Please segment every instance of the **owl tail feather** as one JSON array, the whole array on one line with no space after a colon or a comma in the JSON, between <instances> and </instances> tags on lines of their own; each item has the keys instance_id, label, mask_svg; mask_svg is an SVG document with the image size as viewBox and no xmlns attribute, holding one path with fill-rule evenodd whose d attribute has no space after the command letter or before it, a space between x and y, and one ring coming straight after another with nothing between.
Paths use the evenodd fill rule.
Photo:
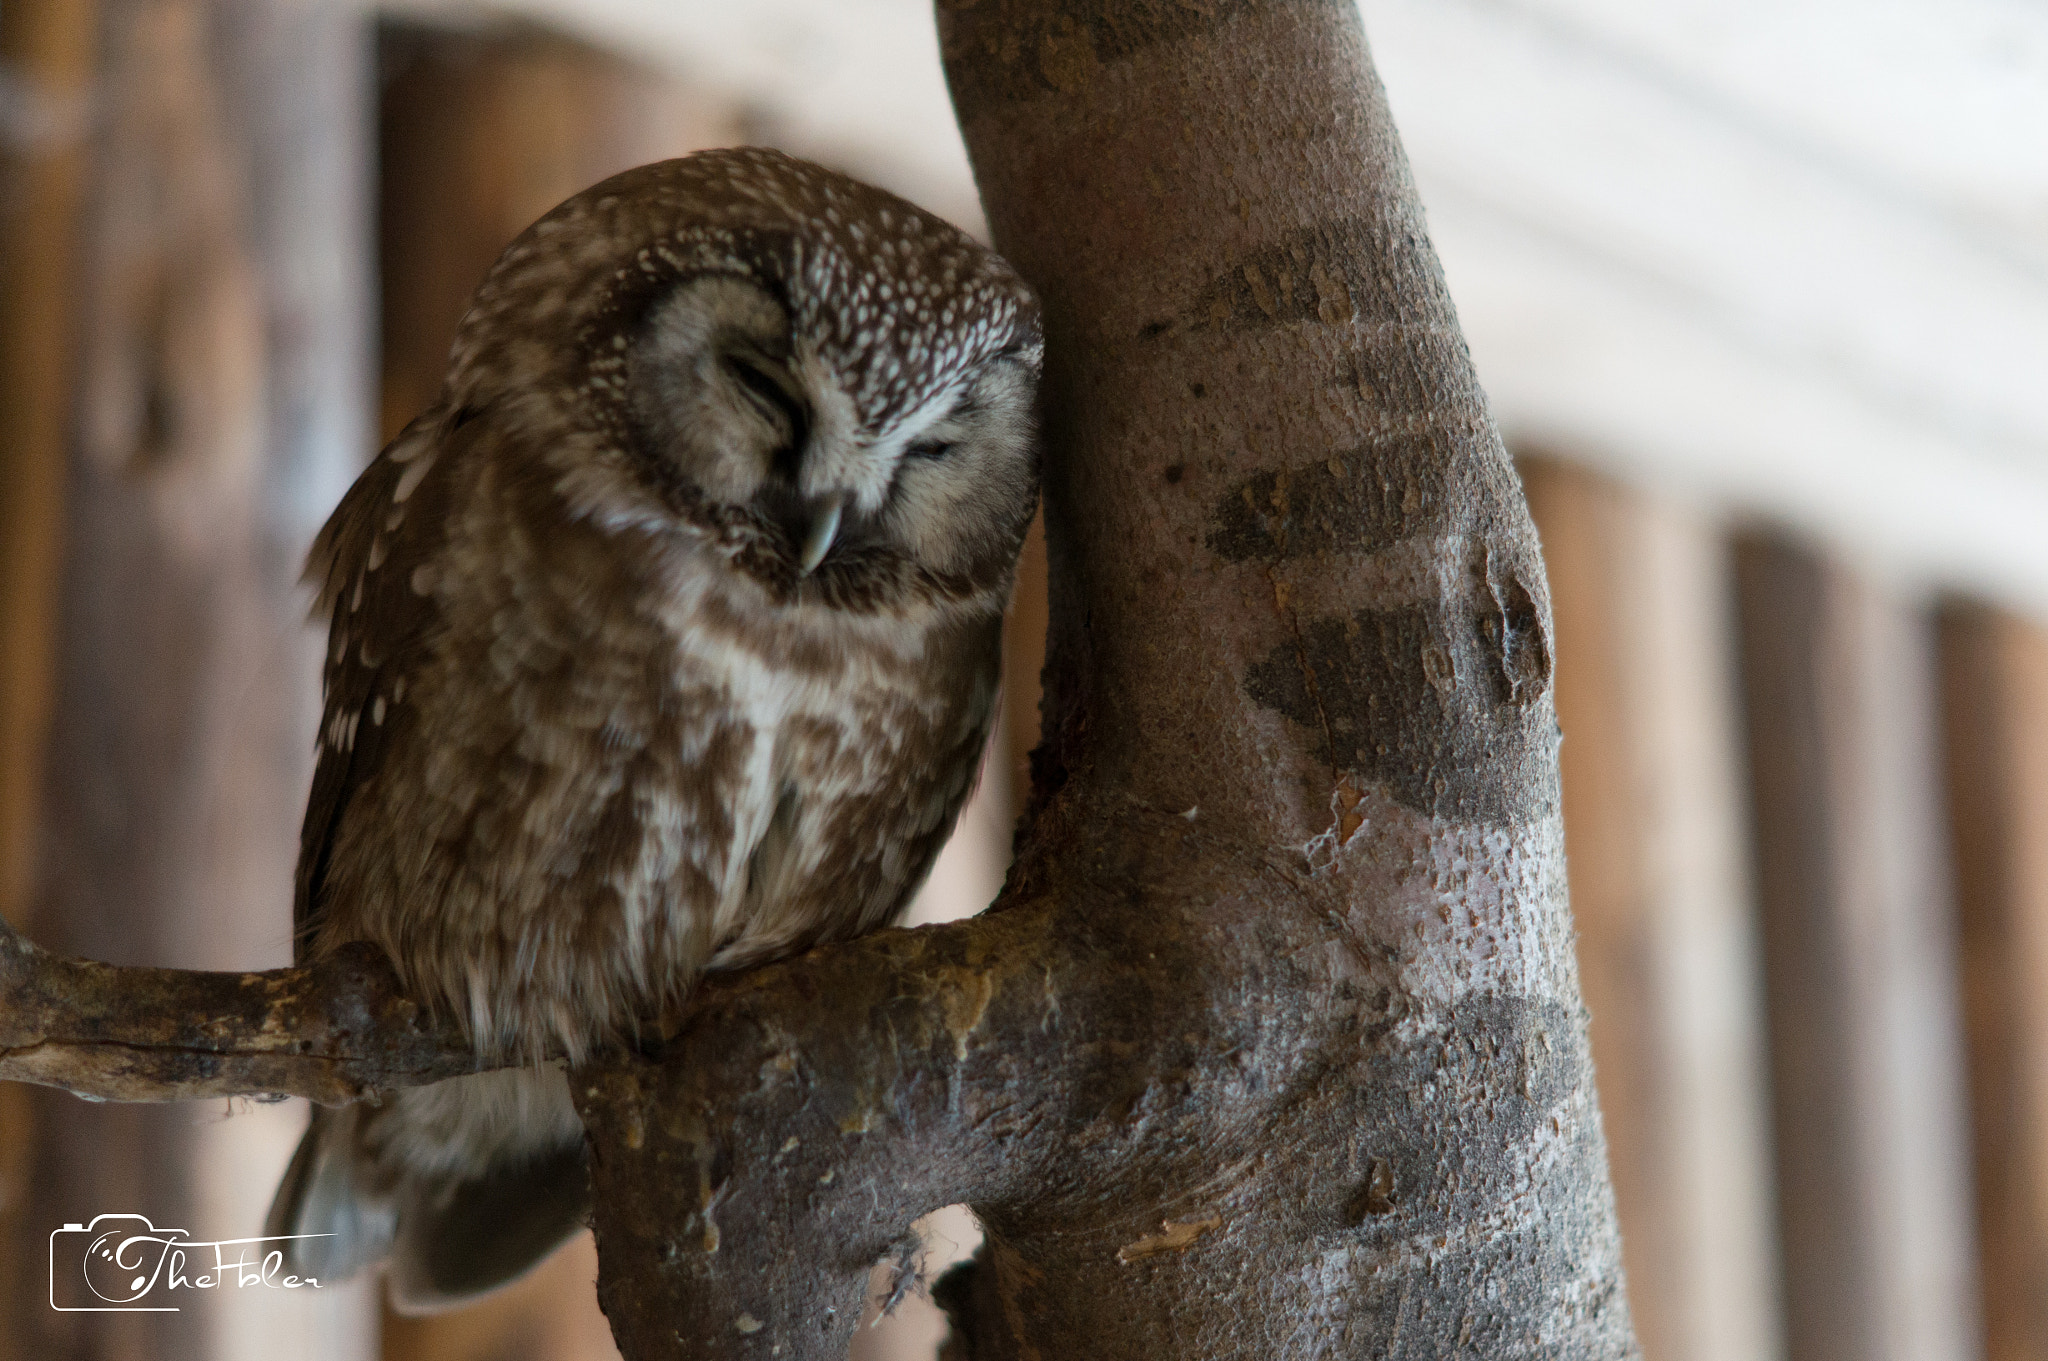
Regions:
<instances>
[{"instance_id":1,"label":"owl tail feather","mask_svg":"<svg viewBox=\"0 0 2048 1361\"><path fill-rule=\"evenodd\" d=\"M388 1253L396 1227L396 1208L390 1193L378 1194L362 1183L354 1148L355 1109L331 1110L318 1108L286 1171L266 1217L264 1235L270 1238L289 1237L283 1249L287 1272L321 1282L348 1278Z\"/></svg>"},{"instance_id":2,"label":"owl tail feather","mask_svg":"<svg viewBox=\"0 0 2048 1361\"><path fill-rule=\"evenodd\" d=\"M403 1314L433 1313L459 1306L522 1277L586 1224L590 1206L589 1176L584 1147L580 1141L572 1146L497 1160L479 1176L449 1185L408 1184L401 1202L398 1232L392 1249L388 1279L393 1307Z\"/></svg>"},{"instance_id":3,"label":"owl tail feather","mask_svg":"<svg viewBox=\"0 0 2048 1361\"><path fill-rule=\"evenodd\" d=\"M393 1307L403 1315L431 1314L457 1307L519 1279L586 1224L590 1201L587 1165L581 1142L557 1148L508 1150L470 1177L400 1175L380 1178L357 1150L355 1107L342 1110L318 1109L283 1178L266 1219L265 1236L292 1238L285 1246L285 1270L306 1279L342 1280L388 1257L388 1286Z\"/></svg>"}]
</instances>

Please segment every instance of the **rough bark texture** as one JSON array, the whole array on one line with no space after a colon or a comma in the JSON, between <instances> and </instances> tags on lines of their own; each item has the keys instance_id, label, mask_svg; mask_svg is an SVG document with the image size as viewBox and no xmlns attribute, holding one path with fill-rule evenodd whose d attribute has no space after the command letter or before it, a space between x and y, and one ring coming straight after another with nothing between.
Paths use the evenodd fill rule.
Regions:
<instances>
[{"instance_id":1,"label":"rough bark texture","mask_svg":"<svg viewBox=\"0 0 2048 1361\"><path fill-rule=\"evenodd\" d=\"M1545 584L1519 490L1478 392L1351 7L1283 2L1169 8L987 1L941 13L942 45L997 244L1040 290L1047 308L1051 643L1033 819L1002 904L972 923L874 938L710 986L662 1060L598 1063L578 1076L595 1156L602 1297L628 1357L824 1357L842 1354L865 1270L919 1212L964 1198L988 1225L990 1244L959 1296L973 1357L1267 1357L1348 1354L1621 1356L1632 1351L1564 898Z\"/></svg>"},{"instance_id":2,"label":"rough bark texture","mask_svg":"<svg viewBox=\"0 0 2048 1361\"><path fill-rule=\"evenodd\" d=\"M338 1106L392 1088L478 1071L473 1051L452 1027L434 1027L417 1004L401 993L389 964L374 947L354 947L315 967L236 973L111 965L50 955L0 922L0 1079L56 1087L99 1101L154 1102L240 1095L295 1095Z\"/></svg>"}]
</instances>

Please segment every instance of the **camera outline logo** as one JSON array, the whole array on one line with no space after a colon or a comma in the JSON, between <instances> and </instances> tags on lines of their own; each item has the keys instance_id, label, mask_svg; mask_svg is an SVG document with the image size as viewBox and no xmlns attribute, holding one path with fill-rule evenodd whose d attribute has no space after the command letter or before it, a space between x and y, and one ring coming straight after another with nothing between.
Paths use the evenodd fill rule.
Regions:
<instances>
[{"instance_id":1,"label":"camera outline logo","mask_svg":"<svg viewBox=\"0 0 2048 1361\"><path fill-rule=\"evenodd\" d=\"M147 1302L171 1291L257 1285L279 1289L320 1288L320 1280L283 1271L283 1245L296 1239L331 1235L300 1235L203 1241L189 1238L185 1229L158 1228L146 1216L126 1212L96 1215L89 1224L67 1223L50 1233L49 1303L56 1312L181 1312L179 1304ZM81 1302L59 1303L59 1279L75 1282L64 1296Z\"/></svg>"}]
</instances>

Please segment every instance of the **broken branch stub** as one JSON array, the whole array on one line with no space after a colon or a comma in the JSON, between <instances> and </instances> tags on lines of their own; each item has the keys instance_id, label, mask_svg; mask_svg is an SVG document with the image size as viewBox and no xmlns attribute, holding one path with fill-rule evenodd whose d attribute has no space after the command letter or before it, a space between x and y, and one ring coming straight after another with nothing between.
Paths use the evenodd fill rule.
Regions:
<instances>
[{"instance_id":1,"label":"broken branch stub","mask_svg":"<svg viewBox=\"0 0 2048 1361\"><path fill-rule=\"evenodd\" d=\"M401 992L391 966L374 947L353 946L313 967L238 973L118 966L52 955L0 921L0 1078L62 1088L89 1099L150 1102L224 1096L298 1095L332 1106L359 1100L372 1092L477 1071L475 1055L452 1026L436 1026Z\"/></svg>"}]
</instances>

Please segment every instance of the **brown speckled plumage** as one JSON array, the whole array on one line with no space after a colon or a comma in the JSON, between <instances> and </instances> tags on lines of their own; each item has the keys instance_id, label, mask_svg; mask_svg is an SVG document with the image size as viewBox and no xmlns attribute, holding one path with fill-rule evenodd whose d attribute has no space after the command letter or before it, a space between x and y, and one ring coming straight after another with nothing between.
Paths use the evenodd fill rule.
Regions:
<instances>
[{"instance_id":1,"label":"brown speckled plumage","mask_svg":"<svg viewBox=\"0 0 2048 1361\"><path fill-rule=\"evenodd\" d=\"M951 228L893 197L773 152L745 148L647 166L610 179L555 209L506 250L459 328L443 397L373 462L319 537L309 569L331 628L321 746L303 834L296 912L303 956L359 938L382 944L415 994L466 1024L480 1051L532 1060L557 1049L572 1056L654 1025L705 969L752 963L886 924L923 878L970 787L994 709L1001 613L1036 486L1030 404L1039 359L1035 303L1005 264ZM536 1066L397 1094L382 1106L320 1115L281 1187L270 1231L326 1234L299 1253L312 1274L343 1274L391 1250L393 1292L403 1306L433 1308L509 1279L572 1228L581 1205L580 1135L559 1068Z\"/></svg>"}]
</instances>

